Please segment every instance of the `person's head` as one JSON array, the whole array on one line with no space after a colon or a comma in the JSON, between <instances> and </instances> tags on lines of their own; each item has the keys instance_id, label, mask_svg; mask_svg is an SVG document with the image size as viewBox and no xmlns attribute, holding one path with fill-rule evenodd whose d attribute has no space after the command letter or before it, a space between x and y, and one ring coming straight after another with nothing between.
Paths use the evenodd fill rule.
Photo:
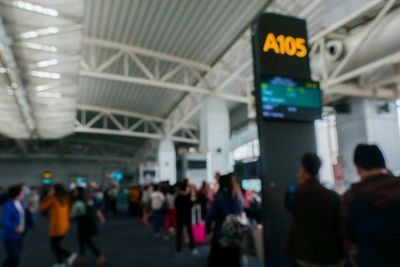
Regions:
<instances>
[{"instance_id":1,"label":"person's head","mask_svg":"<svg viewBox=\"0 0 400 267\"><path fill-rule=\"evenodd\" d=\"M155 186L155 191L161 192L162 188L162 187L161 183Z\"/></svg>"},{"instance_id":2,"label":"person's head","mask_svg":"<svg viewBox=\"0 0 400 267\"><path fill-rule=\"evenodd\" d=\"M64 186L61 184L55 184L54 187L54 194L57 199L58 199L61 204L64 204L66 199L68 198L68 193Z\"/></svg>"},{"instance_id":3,"label":"person's head","mask_svg":"<svg viewBox=\"0 0 400 267\"><path fill-rule=\"evenodd\" d=\"M31 190L31 193L37 193L38 189L37 191L37 187L33 186L32 186L30 190Z\"/></svg>"},{"instance_id":4,"label":"person's head","mask_svg":"<svg viewBox=\"0 0 400 267\"><path fill-rule=\"evenodd\" d=\"M301 159L301 165L300 169L297 174L297 179L298 183L301 183L305 181L310 178L316 178L318 177L318 173L321 166L321 161L319 157L314 153L312 153L308 152L303 155Z\"/></svg>"},{"instance_id":5,"label":"person's head","mask_svg":"<svg viewBox=\"0 0 400 267\"><path fill-rule=\"evenodd\" d=\"M82 187L76 187L73 192L73 196L74 200L80 200L84 202L88 201L87 200L87 195L85 189Z\"/></svg>"},{"instance_id":6,"label":"person's head","mask_svg":"<svg viewBox=\"0 0 400 267\"><path fill-rule=\"evenodd\" d=\"M21 187L23 191L27 188L27 185L25 183L21 183L20 186Z\"/></svg>"},{"instance_id":7,"label":"person's head","mask_svg":"<svg viewBox=\"0 0 400 267\"><path fill-rule=\"evenodd\" d=\"M216 181L219 181L221 177L221 176L220 172L216 172L214 177Z\"/></svg>"},{"instance_id":8,"label":"person's head","mask_svg":"<svg viewBox=\"0 0 400 267\"><path fill-rule=\"evenodd\" d=\"M229 173L225 175L223 175L221 176L219 181L220 187L220 189L228 191L231 195L234 198L239 191L240 190L235 177L233 173Z\"/></svg>"},{"instance_id":9,"label":"person's head","mask_svg":"<svg viewBox=\"0 0 400 267\"><path fill-rule=\"evenodd\" d=\"M362 144L358 144L355 149L354 154L354 164L357 170L358 175L362 178L364 178L376 172L380 172L384 169L386 169L386 165L384 157L378 146L374 145Z\"/></svg>"},{"instance_id":10,"label":"person's head","mask_svg":"<svg viewBox=\"0 0 400 267\"><path fill-rule=\"evenodd\" d=\"M66 189L65 188L62 184L55 184L54 187L54 192L56 196L64 196L68 194Z\"/></svg>"},{"instance_id":11,"label":"person's head","mask_svg":"<svg viewBox=\"0 0 400 267\"><path fill-rule=\"evenodd\" d=\"M201 190L205 191L206 192L210 191L209 190L209 186L207 182L205 181L202 182Z\"/></svg>"},{"instance_id":12,"label":"person's head","mask_svg":"<svg viewBox=\"0 0 400 267\"><path fill-rule=\"evenodd\" d=\"M24 197L24 193L22 188L21 185L13 185L15 186L11 186L8 190L8 197L13 200L18 201L22 200Z\"/></svg>"}]
</instances>

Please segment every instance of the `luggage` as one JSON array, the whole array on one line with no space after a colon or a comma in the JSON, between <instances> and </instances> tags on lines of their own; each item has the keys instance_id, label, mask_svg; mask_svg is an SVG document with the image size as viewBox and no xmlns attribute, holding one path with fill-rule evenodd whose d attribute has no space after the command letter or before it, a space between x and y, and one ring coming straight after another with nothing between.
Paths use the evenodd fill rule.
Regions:
<instances>
[{"instance_id":1,"label":"luggage","mask_svg":"<svg viewBox=\"0 0 400 267\"><path fill-rule=\"evenodd\" d=\"M196 205L193 207L192 214L192 230L194 242L196 244L200 244L204 243L206 235L205 222L201 220L201 209L200 205Z\"/></svg>"}]
</instances>

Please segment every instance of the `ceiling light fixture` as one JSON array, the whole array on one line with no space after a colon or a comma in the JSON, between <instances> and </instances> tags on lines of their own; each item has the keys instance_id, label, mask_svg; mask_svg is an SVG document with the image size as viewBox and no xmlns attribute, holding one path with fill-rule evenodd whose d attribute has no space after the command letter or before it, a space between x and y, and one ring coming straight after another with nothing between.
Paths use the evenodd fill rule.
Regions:
<instances>
[{"instance_id":1,"label":"ceiling light fixture","mask_svg":"<svg viewBox=\"0 0 400 267\"><path fill-rule=\"evenodd\" d=\"M49 60L41 61L37 63L37 66L42 68L50 66L57 65L59 63L58 59L51 59Z\"/></svg>"},{"instance_id":2,"label":"ceiling light fixture","mask_svg":"<svg viewBox=\"0 0 400 267\"><path fill-rule=\"evenodd\" d=\"M48 28L39 29L35 31L30 31L19 34L19 37L23 39L30 39L39 37L40 35L44 35L57 34L59 31L60 30L56 27L46 27Z\"/></svg>"},{"instance_id":3,"label":"ceiling light fixture","mask_svg":"<svg viewBox=\"0 0 400 267\"><path fill-rule=\"evenodd\" d=\"M41 78L57 79L61 79L61 74L59 73L46 72L40 71L31 71L28 73L32 76L38 77Z\"/></svg>"},{"instance_id":4,"label":"ceiling light fixture","mask_svg":"<svg viewBox=\"0 0 400 267\"><path fill-rule=\"evenodd\" d=\"M36 95L39 97L54 98L60 98L63 96L59 93L47 92L38 92Z\"/></svg>"},{"instance_id":5,"label":"ceiling light fixture","mask_svg":"<svg viewBox=\"0 0 400 267\"><path fill-rule=\"evenodd\" d=\"M43 44L29 43L21 43L20 45L25 48L38 50L42 50L43 51L56 53L58 52L58 48L54 46L42 45Z\"/></svg>"},{"instance_id":6,"label":"ceiling light fixture","mask_svg":"<svg viewBox=\"0 0 400 267\"><path fill-rule=\"evenodd\" d=\"M21 9L38 13L50 16L56 17L59 15L58 11L50 8L46 8L39 5L35 5L27 2L21 1L16 1L14 2L10 2L12 5Z\"/></svg>"}]
</instances>

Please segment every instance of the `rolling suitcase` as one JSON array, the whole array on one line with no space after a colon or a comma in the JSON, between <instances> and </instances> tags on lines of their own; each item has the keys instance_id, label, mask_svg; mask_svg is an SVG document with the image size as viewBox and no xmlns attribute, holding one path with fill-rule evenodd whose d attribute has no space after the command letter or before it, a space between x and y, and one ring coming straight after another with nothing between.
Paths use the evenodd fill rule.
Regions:
<instances>
[{"instance_id":1,"label":"rolling suitcase","mask_svg":"<svg viewBox=\"0 0 400 267\"><path fill-rule=\"evenodd\" d=\"M196 205L193 207L192 214L192 230L194 242L196 244L200 244L204 243L206 235L205 226L205 222L201 220L201 209L200 205Z\"/></svg>"}]
</instances>

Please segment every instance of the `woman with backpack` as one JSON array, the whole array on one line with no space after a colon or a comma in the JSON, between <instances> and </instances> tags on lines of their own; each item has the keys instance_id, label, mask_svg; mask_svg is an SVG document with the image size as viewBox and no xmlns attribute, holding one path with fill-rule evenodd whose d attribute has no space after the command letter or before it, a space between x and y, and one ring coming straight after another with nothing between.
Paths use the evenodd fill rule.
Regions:
<instances>
[{"instance_id":1,"label":"woman with backpack","mask_svg":"<svg viewBox=\"0 0 400 267\"><path fill-rule=\"evenodd\" d=\"M94 253L97 258L96 265L103 265L106 261L105 257L101 253L95 245L92 240L92 236L96 235L98 232L96 221L97 217L101 223L105 223L104 217L100 211L96 210L93 204L88 201L88 196L83 187L77 187L73 192L73 201L70 216L71 219L76 219L78 226L78 231L79 253L78 262L82 263L86 262L85 255L85 250L86 246Z\"/></svg>"},{"instance_id":2,"label":"woman with backpack","mask_svg":"<svg viewBox=\"0 0 400 267\"><path fill-rule=\"evenodd\" d=\"M73 264L76 259L78 255L76 253L72 253L65 249L61 247L62 240L67 233L69 229L70 225L69 217L70 205L70 199L68 193L64 187L60 184L55 184L54 188L50 189L47 195L44 199L41 205L40 210L43 212L49 210L50 212L50 227L49 232L51 243L51 247L53 251L56 256L56 264L53 265L53 267L61 267L65 266L64 259L67 259L67 265L69 266Z\"/></svg>"},{"instance_id":3,"label":"woman with backpack","mask_svg":"<svg viewBox=\"0 0 400 267\"><path fill-rule=\"evenodd\" d=\"M211 243L211 248L209 258L209 267L222 267L226 266L233 267L239 267L241 260L241 253L240 246L234 242L238 241L229 238L231 237L227 237L223 230L223 224L231 223L233 216L239 218L244 210L244 201L240 193L240 189L232 172L228 174L220 177L219 184L220 188L215 197L207 216L207 232L213 232ZM214 227L211 229L212 222L214 222ZM230 222L227 222L226 218L230 218Z\"/></svg>"}]
</instances>

